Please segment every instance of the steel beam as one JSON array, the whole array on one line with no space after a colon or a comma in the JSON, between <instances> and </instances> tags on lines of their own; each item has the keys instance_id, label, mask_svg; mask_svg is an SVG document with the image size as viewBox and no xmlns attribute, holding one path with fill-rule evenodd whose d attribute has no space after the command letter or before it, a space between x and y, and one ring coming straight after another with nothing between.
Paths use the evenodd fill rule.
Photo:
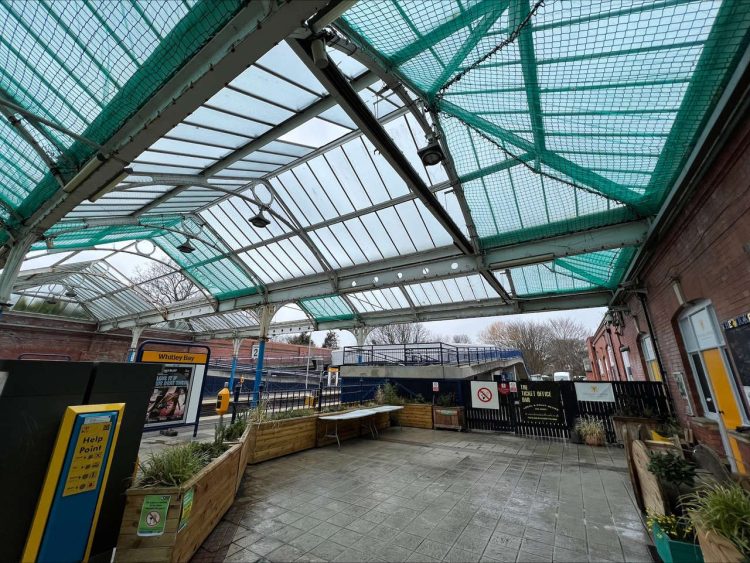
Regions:
<instances>
[{"instance_id":1,"label":"steel beam","mask_svg":"<svg viewBox=\"0 0 750 563\"><path fill-rule=\"evenodd\" d=\"M644 239L649 227L648 221L643 220L494 249L486 252L482 263L477 257L461 255L452 247L443 247L428 251L406 255L338 270L338 292L344 294L478 274L481 267L495 272L518 266L549 261L556 258L640 244ZM204 308L203 302L196 308L189 304L170 309L166 312L153 312L148 318L153 322L181 319L220 312L229 312L258 306L266 302L274 304L288 303L303 298L331 294L330 280L324 273L267 285L264 293L234 298L212 304L211 308ZM102 330L133 325L138 318L144 319L147 315L130 315L101 323Z\"/></svg>"},{"instance_id":2,"label":"steel beam","mask_svg":"<svg viewBox=\"0 0 750 563\"><path fill-rule=\"evenodd\" d=\"M406 158L357 94L337 67L330 64L325 69L319 69L313 62L309 40L293 40L288 43L308 68L335 99L359 128L405 182L410 189L415 192L427 208L452 237L457 247L465 254L473 254L475 250L460 228L453 220Z\"/></svg>"}]
</instances>

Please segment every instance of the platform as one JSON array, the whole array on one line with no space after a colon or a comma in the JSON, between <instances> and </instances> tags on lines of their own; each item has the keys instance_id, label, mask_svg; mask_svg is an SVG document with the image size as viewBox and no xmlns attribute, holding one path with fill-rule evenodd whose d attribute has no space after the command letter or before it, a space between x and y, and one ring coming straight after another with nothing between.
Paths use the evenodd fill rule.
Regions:
<instances>
[{"instance_id":1,"label":"platform","mask_svg":"<svg viewBox=\"0 0 750 563\"><path fill-rule=\"evenodd\" d=\"M194 561L541 561L652 561L647 546L649 539L633 499L621 448L594 448L549 440L487 434L465 434L406 428L384 431L379 441L356 440L339 451L332 447L316 449L248 467L242 488L232 509L194 557Z\"/></svg>"}]
</instances>

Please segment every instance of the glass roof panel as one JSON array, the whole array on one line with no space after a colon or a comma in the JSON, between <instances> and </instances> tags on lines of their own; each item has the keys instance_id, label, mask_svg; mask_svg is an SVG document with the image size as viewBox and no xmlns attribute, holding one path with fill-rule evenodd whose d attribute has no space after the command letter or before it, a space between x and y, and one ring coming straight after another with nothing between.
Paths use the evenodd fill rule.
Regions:
<instances>
[{"instance_id":1,"label":"glass roof panel","mask_svg":"<svg viewBox=\"0 0 750 563\"><path fill-rule=\"evenodd\" d=\"M335 295L331 295L308 299L303 299L299 301L300 306L311 316L318 322L323 322L353 319L355 315L353 310L341 296Z\"/></svg>"}]
</instances>

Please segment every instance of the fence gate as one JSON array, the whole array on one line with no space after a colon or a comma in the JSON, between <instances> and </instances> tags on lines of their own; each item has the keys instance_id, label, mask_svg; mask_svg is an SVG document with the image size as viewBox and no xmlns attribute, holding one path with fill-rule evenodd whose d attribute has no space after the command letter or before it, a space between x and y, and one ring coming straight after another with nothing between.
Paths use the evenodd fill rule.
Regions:
<instances>
[{"instance_id":1,"label":"fence gate","mask_svg":"<svg viewBox=\"0 0 750 563\"><path fill-rule=\"evenodd\" d=\"M578 401L574 382L536 382L526 381L517 383L517 392L504 395L498 393L498 382L487 382L498 395L499 409L473 408L471 398L471 382L463 380L463 395L465 399L465 416L467 428L473 430L508 432L523 435L558 438L568 438L577 418L584 416L591 416L599 419L604 423L608 442L616 441L612 417L619 411L623 413L633 409L648 415L663 418L673 415L669 393L662 382L611 382L615 402Z\"/></svg>"}]
</instances>

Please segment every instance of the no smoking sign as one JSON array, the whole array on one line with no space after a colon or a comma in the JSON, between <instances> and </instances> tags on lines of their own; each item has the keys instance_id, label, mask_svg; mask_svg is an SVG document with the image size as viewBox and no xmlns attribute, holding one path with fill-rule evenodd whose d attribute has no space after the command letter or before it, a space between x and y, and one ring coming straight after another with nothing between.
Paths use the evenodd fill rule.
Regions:
<instances>
[{"instance_id":1,"label":"no smoking sign","mask_svg":"<svg viewBox=\"0 0 750 563\"><path fill-rule=\"evenodd\" d=\"M495 409L495 410L499 409L499 405L497 393L494 389L495 384L491 382L476 381L472 381L471 384L472 408Z\"/></svg>"}]
</instances>

